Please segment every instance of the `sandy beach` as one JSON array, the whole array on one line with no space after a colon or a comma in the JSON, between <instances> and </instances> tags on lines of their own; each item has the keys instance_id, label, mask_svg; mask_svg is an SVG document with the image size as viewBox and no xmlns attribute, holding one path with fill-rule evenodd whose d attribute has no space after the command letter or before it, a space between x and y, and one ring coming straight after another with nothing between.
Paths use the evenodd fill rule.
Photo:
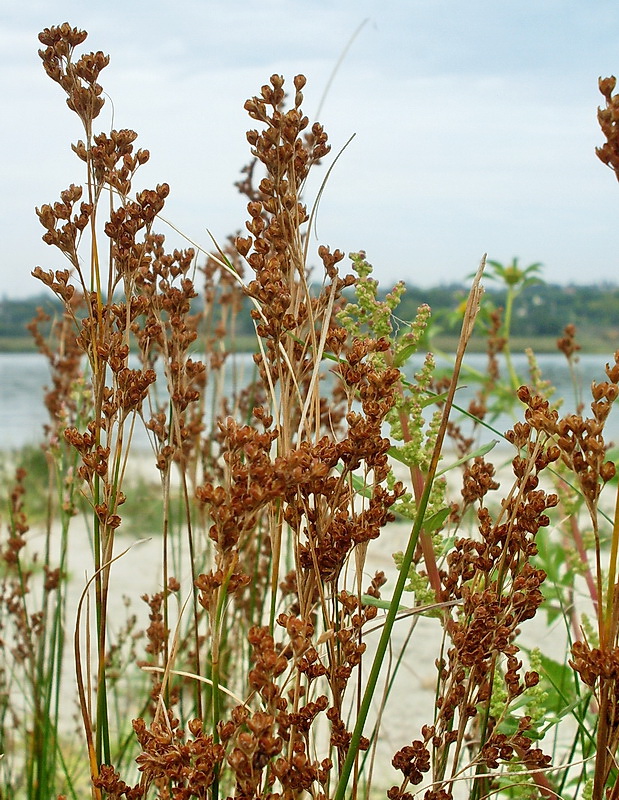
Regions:
<instances>
[{"instance_id":1,"label":"sandy beach","mask_svg":"<svg viewBox=\"0 0 619 800\"><path fill-rule=\"evenodd\" d=\"M387 703L376 753L374 772L376 786L390 786L396 776L391 764L393 753L419 736L421 725L432 722L436 674L435 661L441 649L442 633L438 619L410 616L397 622L393 633L390 657L395 659L412 626L416 626ZM144 530L142 540L123 533L122 525L115 536L114 552L116 559L111 570L109 603L110 641L121 630L130 614L137 615L137 629L148 625L148 609L141 596L162 590L162 539L160 530ZM62 720L67 732L73 730L77 711L73 635L78 605L86 584L94 573L87 520L77 517L72 520L70 535L69 576L67 603L67 645L65 657ZM383 570L388 578L382 597L389 598L398 575L391 554L405 549L411 524L396 522L387 526L379 539L370 543L365 570L368 585L375 570ZM542 614L523 626L521 643L528 647L539 646L551 657L562 659L566 648L566 632L562 617L549 629ZM130 462L129 482L138 478L155 482L159 479L151 458L141 455ZM174 572L181 584L180 597L184 600L192 591L186 540L182 547L182 567ZM361 666L366 675L371 665L374 646L381 634L378 629L367 635L368 650ZM34 528L28 535L29 549L34 551L43 545L43 532ZM84 602L82 614L81 641L85 649L86 616L93 614ZM499 475L504 486L510 479L510 471L504 466ZM137 678L139 671L137 664L129 664L127 676ZM373 714L378 712L381 696L379 691L374 701ZM52 541L59 541L59 528L54 528ZM388 679L389 667L385 664L384 679ZM91 618L91 636L94 629Z\"/></svg>"}]
</instances>

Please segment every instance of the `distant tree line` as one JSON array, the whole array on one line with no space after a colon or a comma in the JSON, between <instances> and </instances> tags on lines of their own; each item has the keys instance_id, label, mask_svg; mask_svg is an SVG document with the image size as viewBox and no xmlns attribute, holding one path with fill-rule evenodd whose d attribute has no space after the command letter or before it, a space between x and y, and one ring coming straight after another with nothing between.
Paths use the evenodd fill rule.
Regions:
<instances>
[{"instance_id":1,"label":"distant tree line","mask_svg":"<svg viewBox=\"0 0 619 800\"><path fill-rule=\"evenodd\" d=\"M517 297L512 322L512 335L524 337L559 337L568 323L574 323L582 336L602 336L607 340L619 340L619 287L614 285L562 286L541 283L527 288ZM458 334L460 318L456 311L467 297L468 289L464 284L450 284L427 288L409 286L396 313L397 317L404 322L414 319L418 306L425 303L432 308L434 324L443 334ZM61 312L59 302L45 294L30 298L0 300L0 336L4 349L10 349L10 340L30 337L26 325L35 315L39 306L52 316ZM502 307L505 300L505 291L491 286L486 286L485 303L491 307ZM241 314L237 324L237 333L248 335L253 334L253 326L249 313Z\"/></svg>"},{"instance_id":2,"label":"distant tree line","mask_svg":"<svg viewBox=\"0 0 619 800\"><path fill-rule=\"evenodd\" d=\"M58 315L62 310L60 303L55 297L42 294L36 296L20 299L14 299L4 298L0 300L0 339L21 339L31 336L26 326L35 317L38 308L42 308L50 316Z\"/></svg>"},{"instance_id":3,"label":"distant tree line","mask_svg":"<svg viewBox=\"0 0 619 800\"><path fill-rule=\"evenodd\" d=\"M561 335L567 323L574 323L582 335L599 335L603 332L606 337L616 337L619 343L619 286L612 285L564 286L540 283L524 289L515 302L511 331L513 336L552 337ZM460 283L425 289L409 286L397 314L402 319L412 319L419 304L426 303L430 306L437 324L445 333L457 333L460 323L460 317L453 313L467 297L468 288ZM505 302L505 290L486 285L485 303L501 309Z\"/></svg>"}]
</instances>

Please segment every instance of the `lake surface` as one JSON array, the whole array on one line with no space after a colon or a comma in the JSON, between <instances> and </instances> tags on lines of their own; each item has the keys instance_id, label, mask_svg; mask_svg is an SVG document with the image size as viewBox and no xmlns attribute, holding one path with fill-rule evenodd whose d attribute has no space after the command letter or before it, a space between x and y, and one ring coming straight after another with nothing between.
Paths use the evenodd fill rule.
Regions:
<instances>
[{"instance_id":1,"label":"lake surface","mask_svg":"<svg viewBox=\"0 0 619 800\"><path fill-rule=\"evenodd\" d=\"M0 353L0 450L9 450L29 444L37 445L42 439L43 426L47 420L47 413L43 403L44 387L51 382L46 358L37 353ZM565 398L560 413L569 413L575 410L576 402L575 391L563 354L545 354L538 357L538 363L544 378L550 380L557 389L556 396ZM603 355L580 355L578 369L583 397L587 407L590 400L590 385L593 380L599 381L605 379L604 368L607 359ZM477 389L471 374L463 370L456 398L456 403L465 408ZM615 410L610 417L607 429L607 438L619 443L619 410ZM486 356L482 354L470 354L464 363L482 374L486 368ZM237 355L238 367L248 379L252 372L252 360L250 354ZM514 365L519 375L528 378L527 361L525 355L514 355ZM503 414L492 424L502 433L513 424L514 418ZM147 438L141 430L135 440L135 449L148 452ZM410 375L422 364L419 359L411 365ZM493 438L493 434L489 431L483 434L486 440ZM439 367L446 364L438 358ZM232 387L231 380L227 388L231 393Z\"/></svg>"}]
</instances>

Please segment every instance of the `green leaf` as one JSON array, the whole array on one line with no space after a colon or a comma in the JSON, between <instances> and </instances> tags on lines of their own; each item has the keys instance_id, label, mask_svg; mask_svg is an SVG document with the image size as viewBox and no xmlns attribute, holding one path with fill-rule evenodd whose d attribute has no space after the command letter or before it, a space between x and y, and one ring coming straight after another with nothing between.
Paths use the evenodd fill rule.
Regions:
<instances>
[{"instance_id":1,"label":"green leaf","mask_svg":"<svg viewBox=\"0 0 619 800\"><path fill-rule=\"evenodd\" d=\"M448 466L437 472L435 477L438 477L466 462L479 456L483 456L492 450L500 440L493 440L483 445L476 450L464 456ZM398 447L394 445L387 452L393 459L407 466L412 466L412 463L403 456Z\"/></svg>"},{"instance_id":2,"label":"green leaf","mask_svg":"<svg viewBox=\"0 0 619 800\"><path fill-rule=\"evenodd\" d=\"M478 448L478 449L464 456L448 466L437 472L435 477L438 477L472 459L486 455L489 452L499 443L499 440L494 439Z\"/></svg>"},{"instance_id":3,"label":"green leaf","mask_svg":"<svg viewBox=\"0 0 619 800\"><path fill-rule=\"evenodd\" d=\"M394 366L397 368L401 367L418 349L418 344L411 344L401 349L397 355L394 359Z\"/></svg>"},{"instance_id":4,"label":"green leaf","mask_svg":"<svg viewBox=\"0 0 619 800\"><path fill-rule=\"evenodd\" d=\"M448 391L440 394L431 395L424 399L420 401L421 409L433 404L438 404L439 402L443 402L447 399Z\"/></svg>"},{"instance_id":5,"label":"green leaf","mask_svg":"<svg viewBox=\"0 0 619 800\"><path fill-rule=\"evenodd\" d=\"M451 510L448 506L431 515L428 519L424 519L423 527L426 532L432 532L440 529L443 525Z\"/></svg>"},{"instance_id":6,"label":"green leaf","mask_svg":"<svg viewBox=\"0 0 619 800\"><path fill-rule=\"evenodd\" d=\"M386 610L388 610L391 606L391 601L387 600L378 599L373 597L369 595L363 594L361 598L363 604ZM399 606L398 611L403 612L411 610L404 606Z\"/></svg>"},{"instance_id":7,"label":"green leaf","mask_svg":"<svg viewBox=\"0 0 619 800\"><path fill-rule=\"evenodd\" d=\"M364 480L350 472L350 476L353 486L355 492L369 499L372 495L373 487L367 485ZM336 464L334 468L343 475L344 470L344 466L340 464Z\"/></svg>"},{"instance_id":8,"label":"green leaf","mask_svg":"<svg viewBox=\"0 0 619 800\"><path fill-rule=\"evenodd\" d=\"M405 616L418 615L423 615L430 611L442 608L446 608L461 604L461 600L452 600L444 602L434 603L422 606L411 607L399 606L397 611ZM388 600L377 599L369 595L363 594L361 598L363 604L377 607L386 610L391 608L392 602Z\"/></svg>"},{"instance_id":9,"label":"green leaf","mask_svg":"<svg viewBox=\"0 0 619 800\"><path fill-rule=\"evenodd\" d=\"M549 694L545 703L546 709L555 716L540 732L544 734L558 724L561 719L568 715L572 715L582 733L594 744L594 737L590 723L587 719L587 708L592 695L591 689L581 694L575 679L574 670L566 663L561 663L543 654L540 654L542 667L540 671L544 689ZM523 652L530 653L530 648L522 647Z\"/></svg>"},{"instance_id":10,"label":"green leaf","mask_svg":"<svg viewBox=\"0 0 619 800\"><path fill-rule=\"evenodd\" d=\"M575 703L581 699L576 694L573 669L567 663L561 663L541 653L542 675L546 677L555 691L554 703L552 709L557 715L561 715Z\"/></svg>"},{"instance_id":11,"label":"green leaf","mask_svg":"<svg viewBox=\"0 0 619 800\"><path fill-rule=\"evenodd\" d=\"M397 447L394 445L389 448L388 453L393 459L407 466L411 466L411 464L400 452Z\"/></svg>"}]
</instances>

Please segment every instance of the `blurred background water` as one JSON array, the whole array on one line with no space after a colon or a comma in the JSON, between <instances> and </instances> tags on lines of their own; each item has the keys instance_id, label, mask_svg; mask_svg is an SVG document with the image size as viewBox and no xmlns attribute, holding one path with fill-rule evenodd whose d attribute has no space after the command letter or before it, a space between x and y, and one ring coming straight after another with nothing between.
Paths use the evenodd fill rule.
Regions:
<instances>
[{"instance_id":1,"label":"blurred background water","mask_svg":"<svg viewBox=\"0 0 619 800\"><path fill-rule=\"evenodd\" d=\"M35 445L42 441L43 427L47 420L47 412L43 404L44 388L51 382L47 360L39 353L0 353L0 450L12 450L28 444ZM576 405L576 392L563 354L543 354L537 359L543 378L550 381L556 388L555 397L564 399L561 414L574 412ZM590 400L590 385L593 380L599 381L605 379L604 368L607 359L599 355L580 355L578 366L579 381L587 413ZM466 369L461 373L460 386L456 395L456 403L465 408L479 387L470 373ZM237 385L250 380L253 372L252 356L248 354L236 355ZM482 375L488 366L485 354L469 354L464 363ZM619 443L619 409L610 414L606 439ZM528 365L525 355L516 354L513 358L515 369L524 381L528 381ZM134 445L137 450L149 451L148 441L141 425L137 425ZM514 416L502 414L491 424L502 433L516 421ZM407 373L411 377L421 364L420 358L408 365ZM232 395L232 370L230 370L225 391ZM482 441L494 438L491 431L481 433ZM438 368L448 366L448 361L437 357Z\"/></svg>"}]
</instances>

